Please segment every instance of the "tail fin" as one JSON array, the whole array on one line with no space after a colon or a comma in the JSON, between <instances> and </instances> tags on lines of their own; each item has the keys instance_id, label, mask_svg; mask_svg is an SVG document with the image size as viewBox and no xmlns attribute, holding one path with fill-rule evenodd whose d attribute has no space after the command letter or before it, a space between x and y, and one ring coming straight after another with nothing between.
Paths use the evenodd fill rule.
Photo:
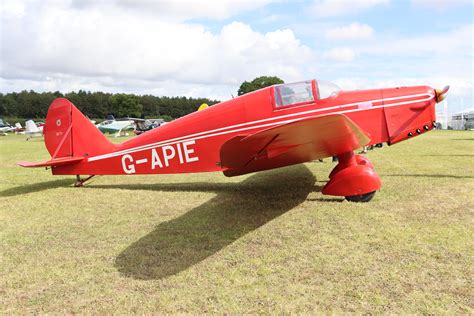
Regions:
<instances>
[{"instance_id":1,"label":"tail fin","mask_svg":"<svg viewBox=\"0 0 474 316\"><path fill-rule=\"evenodd\" d=\"M34 122L33 120L29 120L25 122L25 126L27 134L28 133L39 133L40 131L40 130Z\"/></svg>"},{"instance_id":2,"label":"tail fin","mask_svg":"<svg viewBox=\"0 0 474 316\"><path fill-rule=\"evenodd\" d=\"M58 98L53 101L49 108L44 129L44 138L46 147L53 159L68 157L85 157L97 155L112 151L116 147L68 100L64 98Z\"/></svg>"}]
</instances>

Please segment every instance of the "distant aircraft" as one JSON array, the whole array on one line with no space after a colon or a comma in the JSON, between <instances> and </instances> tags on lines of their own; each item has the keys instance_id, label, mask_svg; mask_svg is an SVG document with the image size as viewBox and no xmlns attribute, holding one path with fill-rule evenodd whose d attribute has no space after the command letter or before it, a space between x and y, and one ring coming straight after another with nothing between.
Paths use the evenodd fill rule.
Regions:
<instances>
[{"instance_id":1,"label":"distant aircraft","mask_svg":"<svg viewBox=\"0 0 474 316\"><path fill-rule=\"evenodd\" d=\"M25 133L27 137L26 140L28 140L31 138L35 137L39 137L43 135L43 131L44 123L42 126L38 127L36 123L32 120L27 120L25 123Z\"/></svg>"},{"instance_id":2,"label":"distant aircraft","mask_svg":"<svg viewBox=\"0 0 474 316\"><path fill-rule=\"evenodd\" d=\"M25 129L26 128L22 127L21 123L17 122L14 127L14 132L17 134L25 134Z\"/></svg>"},{"instance_id":3,"label":"distant aircraft","mask_svg":"<svg viewBox=\"0 0 474 316\"><path fill-rule=\"evenodd\" d=\"M4 122L3 119L0 119L0 134L6 135L7 132L13 132L17 134L24 134L25 128L23 128L19 122L15 123L14 127L7 123L9 122Z\"/></svg>"},{"instance_id":4,"label":"distant aircraft","mask_svg":"<svg viewBox=\"0 0 474 316\"><path fill-rule=\"evenodd\" d=\"M322 190L323 194L346 197L349 201L368 202L381 187L381 182L371 163L366 157L354 154L354 150L361 147L386 142L390 145L422 134L435 128L435 104L444 99L449 87L439 90L426 86L401 87L395 88L351 91L342 91L332 83L316 80L277 85L255 91L190 114L165 125L119 144L112 144L71 102L63 98L54 100L48 111L45 130L45 144L52 157L49 161L37 163L19 162L22 167L51 167L53 175L77 175L76 185L80 186L94 175L164 174L221 171L229 177L306 162L322 158L336 156L338 163L329 176L329 180ZM80 175L89 175L81 180Z\"/></svg>"},{"instance_id":5,"label":"distant aircraft","mask_svg":"<svg viewBox=\"0 0 474 316\"><path fill-rule=\"evenodd\" d=\"M135 127L134 134L139 135L145 132L149 131L162 125L166 122L162 119L134 119L136 118L132 119L134 121Z\"/></svg>"},{"instance_id":6,"label":"distant aircraft","mask_svg":"<svg viewBox=\"0 0 474 316\"><path fill-rule=\"evenodd\" d=\"M11 125L1 119L0 117L0 134L2 135L6 135L7 132L9 132L13 131L13 129Z\"/></svg>"},{"instance_id":7,"label":"distant aircraft","mask_svg":"<svg viewBox=\"0 0 474 316\"><path fill-rule=\"evenodd\" d=\"M121 120L117 120L113 119L115 120L107 120L103 122L96 125L97 127L102 133L107 134L112 134L116 137L121 136L126 136L126 131L133 131L135 128L134 121L129 119Z\"/></svg>"}]
</instances>

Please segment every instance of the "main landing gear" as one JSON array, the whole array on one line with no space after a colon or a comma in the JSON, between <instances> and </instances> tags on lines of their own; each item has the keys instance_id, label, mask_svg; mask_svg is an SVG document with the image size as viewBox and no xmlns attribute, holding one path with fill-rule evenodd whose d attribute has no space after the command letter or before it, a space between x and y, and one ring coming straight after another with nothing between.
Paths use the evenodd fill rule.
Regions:
<instances>
[{"instance_id":1,"label":"main landing gear","mask_svg":"<svg viewBox=\"0 0 474 316\"><path fill-rule=\"evenodd\" d=\"M95 176L96 175L90 175L89 177L82 179L81 180L80 175L76 175L76 182L74 183L74 187L82 187L86 181L90 180L91 178Z\"/></svg>"},{"instance_id":2,"label":"main landing gear","mask_svg":"<svg viewBox=\"0 0 474 316\"><path fill-rule=\"evenodd\" d=\"M351 151L337 156L339 162L329 175L330 180L323 188L322 193L326 195L343 196L349 201L354 202L369 202L374 196L376 192L381 186L381 182L371 163L366 157L359 155L355 155L353 151Z\"/></svg>"},{"instance_id":3,"label":"main landing gear","mask_svg":"<svg viewBox=\"0 0 474 316\"><path fill-rule=\"evenodd\" d=\"M376 191L375 191L360 195L345 196L345 198L347 201L354 202L369 202L375 195Z\"/></svg>"}]
</instances>

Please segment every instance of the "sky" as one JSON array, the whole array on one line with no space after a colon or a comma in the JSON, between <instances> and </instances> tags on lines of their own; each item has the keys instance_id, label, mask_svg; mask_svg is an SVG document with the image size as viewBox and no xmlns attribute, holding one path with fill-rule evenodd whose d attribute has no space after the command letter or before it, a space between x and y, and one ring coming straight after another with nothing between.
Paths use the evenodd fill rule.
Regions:
<instances>
[{"instance_id":1,"label":"sky","mask_svg":"<svg viewBox=\"0 0 474 316\"><path fill-rule=\"evenodd\" d=\"M474 61L473 57L474 27L474 9L472 0L310 0L304 1L274 0L156 0L105 0L101 1L85 0L44 1L0 0L0 93L26 90L68 92L82 90L175 96L207 97L224 101L235 96L241 83L262 75L275 75L287 82L299 81L316 78L333 81L345 90L416 85L429 85L435 88L451 85L448 101L450 113L473 106L474 86Z\"/></svg>"}]
</instances>

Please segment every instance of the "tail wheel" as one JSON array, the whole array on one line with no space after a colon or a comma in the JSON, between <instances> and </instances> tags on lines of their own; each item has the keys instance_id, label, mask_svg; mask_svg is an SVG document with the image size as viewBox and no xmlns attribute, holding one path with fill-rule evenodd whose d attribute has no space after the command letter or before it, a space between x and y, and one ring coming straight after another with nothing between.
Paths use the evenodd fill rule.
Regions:
<instances>
[{"instance_id":1,"label":"tail wheel","mask_svg":"<svg viewBox=\"0 0 474 316\"><path fill-rule=\"evenodd\" d=\"M345 197L346 200L352 202L369 202L375 195L376 191L373 191L368 193L360 195L346 196Z\"/></svg>"}]
</instances>

